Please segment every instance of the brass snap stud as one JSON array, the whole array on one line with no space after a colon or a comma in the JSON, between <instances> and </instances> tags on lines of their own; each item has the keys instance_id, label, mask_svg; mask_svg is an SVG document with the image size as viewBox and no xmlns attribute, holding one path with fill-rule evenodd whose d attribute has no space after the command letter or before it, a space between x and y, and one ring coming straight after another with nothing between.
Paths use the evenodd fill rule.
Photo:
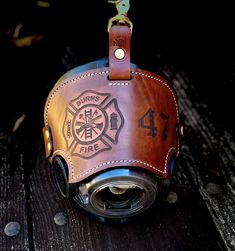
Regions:
<instances>
[{"instance_id":1,"label":"brass snap stud","mask_svg":"<svg viewBox=\"0 0 235 251\"><path fill-rule=\"evenodd\" d=\"M124 58L125 56L125 51L123 49L119 48L115 50L114 54L116 58L120 60Z\"/></svg>"}]
</instances>

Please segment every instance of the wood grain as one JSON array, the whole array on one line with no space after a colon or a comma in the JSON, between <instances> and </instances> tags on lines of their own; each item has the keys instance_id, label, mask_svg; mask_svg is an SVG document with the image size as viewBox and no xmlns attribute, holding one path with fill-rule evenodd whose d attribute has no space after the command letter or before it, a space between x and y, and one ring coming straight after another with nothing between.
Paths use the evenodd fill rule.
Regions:
<instances>
[{"instance_id":1,"label":"wood grain","mask_svg":"<svg viewBox=\"0 0 235 251\"><path fill-rule=\"evenodd\" d=\"M188 181L190 181L181 166L183 163L179 166L174 179L170 188L178 194L178 201L174 204L169 204L164 197L159 197L158 203L152 208L144 214L134 219L130 223L116 225L100 223L85 213L71 202L66 199L60 197L56 189L51 173L51 169L44 157L43 149L39 149L38 155L32 175L31 184L31 199L33 215L32 220L33 227L34 245L35 250L90 250L94 251L113 250L219 250L223 250L223 245L217 232L210 218L210 216L195 186ZM59 226L54 223L53 218L57 212L65 212L69 218L68 224L63 226ZM204 229L208 229L205 233Z\"/></svg>"},{"instance_id":2,"label":"wood grain","mask_svg":"<svg viewBox=\"0 0 235 251\"><path fill-rule=\"evenodd\" d=\"M233 137L229 132L223 129L222 124L214 124L208 112L207 105L201 101L197 95L195 87L190 84L190 81L184 73L179 74L172 68L167 68L164 73L171 79L179 97L179 104L184 120L186 131L184 142L182 149L182 156L190 174L202 197L205 202L213 220L228 250L234 250L235 248L235 199L235 193L234 182L235 172L234 168L235 164L235 146ZM214 190L210 189L212 183ZM213 89L211 94L213 95Z\"/></svg>"},{"instance_id":3,"label":"wood grain","mask_svg":"<svg viewBox=\"0 0 235 251\"><path fill-rule=\"evenodd\" d=\"M7 251L12 249L19 250L80 250L84 251L123 250L162 250L211 250L216 251L233 250L234 223L233 219L234 211L234 200L232 187L234 146L233 140L227 132L220 131L211 121L204 104L200 102L185 75L168 67L162 70L171 79L176 89L186 128L186 132L178 162L169 190L177 195L176 203L169 203L165 194L160 196L155 205L145 213L124 224L106 224L99 222L88 215L70 201L61 197L57 191L53 180L51 167L45 158L41 128L38 117L38 113L32 113L26 122L27 126L26 130L18 130L19 137L13 137L13 141L9 141L8 136L1 140L1 172L0 181L1 209L0 250ZM8 237L3 233L5 225L12 220L18 221L21 225L22 229L19 235L15 237ZM68 214L68 223L62 226L56 225L53 218L59 211ZM220 189L213 195L208 187L209 183L217 184Z\"/></svg>"},{"instance_id":4,"label":"wood grain","mask_svg":"<svg viewBox=\"0 0 235 251\"><path fill-rule=\"evenodd\" d=\"M10 137L6 135L0 135L0 251L17 250L29 250L28 222L26 206L26 197L24 181L24 156L22 151L20 151L19 147L14 140ZM4 233L4 229L7 223L14 221L19 223L21 227L20 233L16 236L8 236Z\"/></svg>"}]
</instances>

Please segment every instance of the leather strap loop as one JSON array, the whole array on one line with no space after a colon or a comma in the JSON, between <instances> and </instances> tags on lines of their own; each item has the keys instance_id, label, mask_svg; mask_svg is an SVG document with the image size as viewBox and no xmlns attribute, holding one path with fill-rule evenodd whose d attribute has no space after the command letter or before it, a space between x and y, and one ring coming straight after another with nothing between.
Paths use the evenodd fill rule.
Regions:
<instances>
[{"instance_id":1,"label":"leather strap loop","mask_svg":"<svg viewBox=\"0 0 235 251\"><path fill-rule=\"evenodd\" d=\"M111 27L109 34L109 79L112 80L128 80L131 78L130 71L130 52L131 34L131 30L128 26L120 25L115 25Z\"/></svg>"}]
</instances>

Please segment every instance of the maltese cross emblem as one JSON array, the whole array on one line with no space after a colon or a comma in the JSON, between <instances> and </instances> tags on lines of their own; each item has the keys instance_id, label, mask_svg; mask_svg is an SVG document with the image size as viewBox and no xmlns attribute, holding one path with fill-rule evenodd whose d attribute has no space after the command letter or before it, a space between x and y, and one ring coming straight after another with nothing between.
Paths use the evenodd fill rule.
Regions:
<instances>
[{"instance_id":1,"label":"maltese cross emblem","mask_svg":"<svg viewBox=\"0 0 235 251\"><path fill-rule=\"evenodd\" d=\"M106 93L100 93L90 90L84 92L78 97L70 102L65 112L66 113L63 128L63 134L67 147L67 151L70 151L72 156L76 156L87 159L92 158L103 151L112 149L112 144L117 144L119 135L124 123L124 119L119 107L116 99L112 99L110 94Z\"/></svg>"}]
</instances>

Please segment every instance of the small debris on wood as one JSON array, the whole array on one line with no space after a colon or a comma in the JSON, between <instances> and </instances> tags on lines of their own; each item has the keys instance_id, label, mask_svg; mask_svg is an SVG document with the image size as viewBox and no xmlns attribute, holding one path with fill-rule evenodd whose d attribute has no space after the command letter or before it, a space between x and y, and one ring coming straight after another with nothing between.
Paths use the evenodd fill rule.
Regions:
<instances>
[{"instance_id":1,"label":"small debris on wood","mask_svg":"<svg viewBox=\"0 0 235 251\"><path fill-rule=\"evenodd\" d=\"M7 138L7 137L4 133L0 133L0 140L3 140Z\"/></svg>"},{"instance_id":2,"label":"small debris on wood","mask_svg":"<svg viewBox=\"0 0 235 251\"><path fill-rule=\"evenodd\" d=\"M167 200L169 204L173 204L177 202L178 198L177 194L175 192L171 191L170 191L168 195Z\"/></svg>"},{"instance_id":3,"label":"small debris on wood","mask_svg":"<svg viewBox=\"0 0 235 251\"><path fill-rule=\"evenodd\" d=\"M20 38L14 39L13 37L12 41L15 45L15 46L20 48L23 47L28 47L32 45L33 43L42 41L44 38L45 37L41 34L35 34L33 35L32 35Z\"/></svg>"},{"instance_id":4,"label":"small debris on wood","mask_svg":"<svg viewBox=\"0 0 235 251\"><path fill-rule=\"evenodd\" d=\"M45 8L49 8L51 6L50 2L46 1L36 1L36 5L39 7Z\"/></svg>"},{"instance_id":5,"label":"small debris on wood","mask_svg":"<svg viewBox=\"0 0 235 251\"><path fill-rule=\"evenodd\" d=\"M216 184L211 182L212 183L208 183L206 186L206 190L208 194L217 194L221 192L222 191L220 185Z\"/></svg>"}]
</instances>

